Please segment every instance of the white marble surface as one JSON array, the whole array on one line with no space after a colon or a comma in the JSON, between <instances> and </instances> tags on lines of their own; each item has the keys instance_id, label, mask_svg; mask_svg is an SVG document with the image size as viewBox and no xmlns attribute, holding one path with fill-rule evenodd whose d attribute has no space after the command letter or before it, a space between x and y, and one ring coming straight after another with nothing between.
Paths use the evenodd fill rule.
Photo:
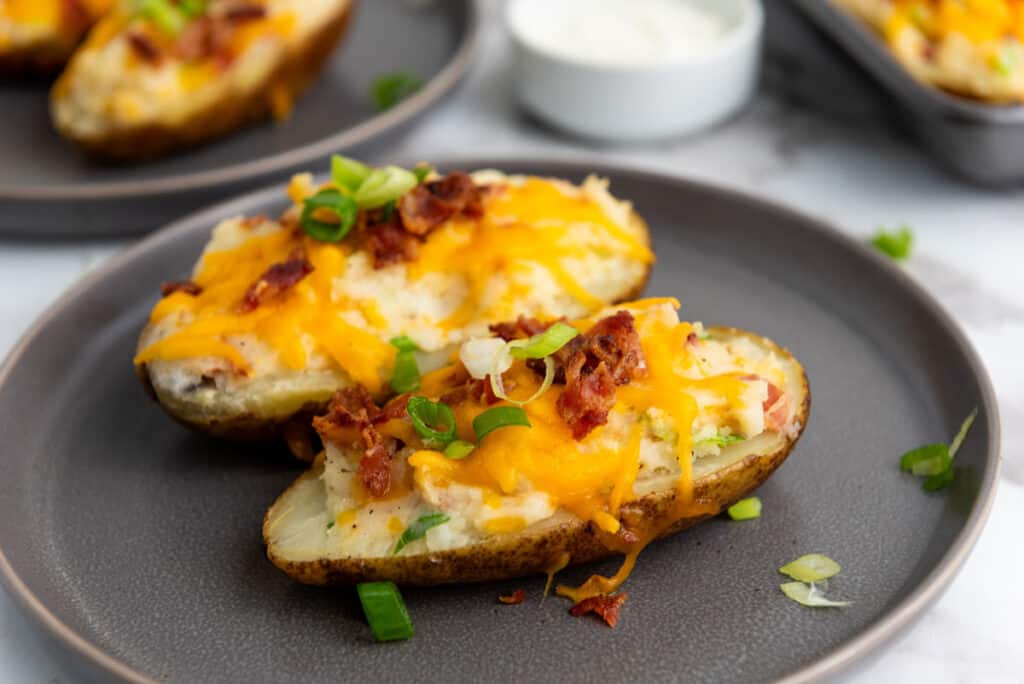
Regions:
<instances>
[{"instance_id":1,"label":"white marble surface","mask_svg":"<svg viewBox=\"0 0 1024 684\"><path fill-rule=\"evenodd\" d=\"M517 156L589 154L712 181L780 201L829 220L853 236L867 236L879 225L907 222L916 230L917 248L908 270L954 314L978 348L995 382L1004 426L1004 469L991 519L970 559L944 597L894 646L848 679L859 682L926 681L932 684L971 682L1024 682L1024 645L1019 618L1024 608L1024 554L1019 525L1024 518L1024 308L1019 295L1024 292L1024 191L1011 193L982 190L948 177L872 112L878 110L851 90L844 106L806 107L780 86L778 63L769 70L774 76L748 110L724 126L692 138L647 146L589 148L549 133L521 116L513 105L504 58L507 46L496 22L486 30L481 59L463 87L407 137L378 152L380 158L432 158L465 149L466 153ZM6 352L43 309L77 278L125 245L121 242L38 244L0 240L0 352ZM69 682L48 659L39 640L5 595L0 591L0 682Z\"/></svg>"}]
</instances>

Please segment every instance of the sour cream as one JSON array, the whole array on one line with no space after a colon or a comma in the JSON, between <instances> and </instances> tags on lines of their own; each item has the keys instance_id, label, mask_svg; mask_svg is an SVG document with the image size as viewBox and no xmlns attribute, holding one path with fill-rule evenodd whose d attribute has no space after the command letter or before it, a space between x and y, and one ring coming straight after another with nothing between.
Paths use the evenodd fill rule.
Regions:
<instances>
[{"instance_id":1,"label":"sour cream","mask_svg":"<svg viewBox=\"0 0 1024 684\"><path fill-rule=\"evenodd\" d=\"M711 9L717 0L550 0L543 4L543 12L533 11L518 19L530 24L526 33L534 47L560 57L598 65L650 66L691 61L715 50L729 35L733 27L726 16ZM527 3L536 7L541 3Z\"/></svg>"}]
</instances>

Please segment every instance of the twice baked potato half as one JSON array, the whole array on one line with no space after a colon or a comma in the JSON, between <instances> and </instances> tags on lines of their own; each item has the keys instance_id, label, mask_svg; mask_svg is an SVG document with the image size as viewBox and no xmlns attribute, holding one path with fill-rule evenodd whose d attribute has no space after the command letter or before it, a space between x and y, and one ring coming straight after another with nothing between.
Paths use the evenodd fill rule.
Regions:
<instances>
[{"instance_id":1,"label":"twice baked potato half","mask_svg":"<svg viewBox=\"0 0 1024 684\"><path fill-rule=\"evenodd\" d=\"M66 63L88 31L98 19L110 10L116 0L3 0L0 4L0 74L25 77L46 76L57 73Z\"/></svg>"},{"instance_id":2,"label":"twice baked potato half","mask_svg":"<svg viewBox=\"0 0 1024 684\"><path fill-rule=\"evenodd\" d=\"M808 420L810 397L805 372L791 354L768 339L732 328L708 328L678 321L675 301L645 300L615 307L571 325L580 333L544 360L509 361L501 352L481 369L479 341L464 344L458 362L423 379L421 395L447 406L447 410L418 396L396 398L377 412L350 390L337 395L328 413L315 421L326 451L268 510L262 529L269 559L299 582L321 585L388 580L409 586L496 580L541 573L622 552L627 562L614 578L593 577L581 588L560 587L559 592L575 601L613 591L623 582L644 545L715 515L761 484L786 459ZM522 345L543 353L547 330L523 320L525 332L545 330L528 342L512 341L504 349ZM493 391L495 373L508 396L526 404L500 400ZM388 467L388 487L379 487L381 461ZM436 434L452 428L448 444ZM495 330L510 338L508 325Z\"/></svg>"},{"instance_id":3,"label":"twice baked potato half","mask_svg":"<svg viewBox=\"0 0 1024 684\"><path fill-rule=\"evenodd\" d=\"M894 57L919 81L958 95L995 104L1024 102L1024 24L1021 5L1017 0L992 0L985 2L962 2L950 0L831 0L873 28L883 38Z\"/></svg>"},{"instance_id":4,"label":"twice baked potato half","mask_svg":"<svg viewBox=\"0 0 1024 684\"><path fill-rule=\"evenodd\" d=\"M350 23L356 0L198 0L177 3L170 0L122 0L120 5L97 25L82 48L78 50L51 91L51 117L58 132L93 157L113 161L135 161L159 156L206 142L270 115L283 119L290 113L293 101L309 86Z\"/></svg>"},{"instance_id":5,"label":"twice baked potato half","mask_svg":"<svg viewBox=\"0 0 1024 684\"><path fill-rule=\"evenodd\" d=\"M590 177L578 186L562 180L501 174L494 171L425 176L393 167L373 170L351 160L336 159L334 180L317 188L308 174L295 177L289 188L294 204L280 217L235 217L218 224L188 283L168 283L140 337L135 363L139 375L168 413L187 425L218 436L256 440L281 434L289 425L308 426L311 415L324 409L336 389L358 383L379 400L404 388L394 377L395 361L413 356L422 372L441 367L464 340L487 334L488 325L517 316L577 317L638 295L645 285L653 260L646 226L628 203L613 198L602 180Z\"/></svg>"}]
</instances>

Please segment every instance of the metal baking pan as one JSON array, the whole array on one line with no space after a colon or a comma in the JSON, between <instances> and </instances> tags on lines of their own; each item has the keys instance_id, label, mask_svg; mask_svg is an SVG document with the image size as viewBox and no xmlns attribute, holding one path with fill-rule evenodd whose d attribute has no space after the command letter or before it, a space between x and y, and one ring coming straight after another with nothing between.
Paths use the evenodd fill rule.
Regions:
<instances>
[{"instance_id":1,"label":"metal baking pan","mask_svg":"<svg viewBox=\"0 0 1024 684\"><path fill-rule=\"evenodd\" d=\"M891 103L910 131L940 161L957 174L980 184L1002 187L1024 184L1024 105L989 105L956 96L918 81L891 55L887 46L870 28L827 0L788 0L803 11L813 22L851 55L883 88L891 98Z\"/></svg>"}]
</instances>

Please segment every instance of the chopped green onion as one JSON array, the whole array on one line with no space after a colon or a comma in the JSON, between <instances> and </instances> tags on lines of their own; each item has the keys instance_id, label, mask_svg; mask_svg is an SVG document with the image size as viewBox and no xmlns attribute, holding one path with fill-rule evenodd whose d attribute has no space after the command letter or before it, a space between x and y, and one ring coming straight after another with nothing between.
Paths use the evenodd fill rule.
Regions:
<instances>
[{"instance_id":1,"label":"chopped green onion","mask_svg":"<svg viewBox=\"0 0 1024 684\"><path fill-rule=\"evenodd\" d=\"M418 390L420 385L420 373L415 353L418 349L417 345L407 336L400 336L392 339L389 343L398 349L396 356L390 384L392 390L398 393L412 392Z\"/></svg>"},{"instance_id":2,"label":"chopped green onion","mask_svg":"<svg viewBox=\"0 0 1024 684\"><path fill-rule=\"evenodd\" d=\"M829 578L840 572L841 566L833 560L821 554L814 553L803 556L779 568L779 572L802 582L818 582Z\"/></svg>"},{"instance_id":3,"label":"chopped green onion","mask_svg":"<svg viewBox=\"0 0 1024 684\"><path fill-rule=\"evenodd\" d=\"M903 471L912 472L917 475L924 475L935 474L931 472L918 472L914 470L923 464L927 465L938 460L943 459L948 463L949 459L948 449L947 445L940 443L935 443L916 448L903 454L900 460L900 466Z\"/></svg>"},{"instance_id":4,"label":"chopped green onion","mask_svg":"<svg viewBox=\"0 0 1024 684\"><path fill-rule=\"evenodd\" d=\"M413 172L416 177L418 183L423 183L426 178L432 173L434 172L434 168L430 164L420 163L413 169Z\"/></svg>"},{"instance_id":5,"label":"chopped green onion","mask_svg":"<svg viewBox=\"0 0 1024 684\"><path fill-rule=\"evenodd\" d=\"M331 174L333 182L347 189L350 193L354 193L370 174L373 169L359 161L339 155L333 155L331 159Z\"/></svg>"},{"instance_id":6,"label":"chopped green onion","mask_svg":"<svg viewBox=\"0 0 1024 684\"><path fill-rule=\"evenodd\" d=\"M456 439L447 446L443 452L444 456L453 460L460 460L466 457L475 449L475 445L469 442Z\"/></svg>"},{"instance_id":7,"label":"chopped green onion","mask_svg":"<svg viewBox=\"0 0 1024 684\"><path fill-rule=\"evenodd\" d=\"M923 484L925 490L931 492L946 488L952 483L955 473L953 466L953 459L964 441L977 416L978 409L974 408L964 420L949 446L939 443L931 444L916 448L903 454L900 460L901 470L912 472L914 475L927 478Z\"/></svg>"},{"instance_id":8,"label":"chopped green onion","mask_svg":"<svg viewBox=\"0 0 1024 684\"><path fill-rule=\"evenodd\" d=\"M698 340L705 341L711 338L711 334L705 329L701 329L701 331L697 333Z\"/></svg>"},{"instance_id":9,"label":"chopped green onion","mask_svg":"<svg viewBox=\"0 0 1024 684\"><path fill-rule=\"evenodd\" d=\"M416 396L409 399L407 406L407 411L417 433L427 445L436 448L443 449L455 439L456 429L456 419L454 413L450 407L442 402L434 402L422 396Z\"/></svg>"},{"instance_id":10,"label":"chopped green onion","mask_svg":"<svg viewBox=\"0 0 1024 684\"><path fill-rule=\"evenodd\" d=\"M758 497L750 497L738 501L727 509L728 514L732 520L739 521L759 518L762 510L762 503Z\"/></svg>"},{"instance_id":11,"label":"chopped green onion","mask_svg":"<svg viewBox=\"0 0 1024 684\"><path fill-rule=\"evenodd\" d=\"M300 217L300 224L304 232L316 239L325 242L337 242L344 238L354 225L357 217L358 207L354 200L334 189L324 189L312 196L305 199ZM315 218L314 214L319 211L329 211L335 214L338 219L337 223L326 222Z\"/></svg>"},{"instance_id":12,"label":"chopped green onion","mask_svg":"<svg viewBox=\"0 0 1024 684\"><path fill-rule=\"evenodd\" d=\"M501 367L507 368L506 360L511 358L508 354L508 346L496 357L494 364L495 368L489 374L491 389L497 398L508 401L518 406L523 406L533 401L541 396L552 386L556 372L554 362L551 357L545 357L543 361L545 368L545 375L541 384L535 392L525 400L517 400L508 395L504 386Z\"/></svg>"},{"instance_id":13,"label":"chopped green onion","mask_svg":"<svg viewBox=\"0 0 1024 684\"><path fill-rule=\"evenodd\" d=\"M355 192L353 196L359 207L369 209L377 208L397 199L417 185L418 181L414 173L396 166L388 166L372 170Z\"/></svg>"},{"instance_id":14,"label":"chopped green onion","mask_svg":"<svg viewBox=\"0 0 1024 684\"><path fill-rule=\"evenodd\" d=\"M178 8L189 18L193 18L205 12L207 5L207 0L178 0Z\"/></svg>"},{"instance_id":15,"label":"chopped green onion","mask_svg":"<svg viewBox=\"0 0 1024 684\"><path fill-rule=\"evenodd\" d=\"M336 521L332 520L326 524L326 529L330 530L331 529L335 526L335 522Z\"/></svg>"},{"instance_id":16,"label":"chopped green onion","mask_svg":"<svg viewBox=\"0 0 1024 684\"><path fill-rule=\"evenodd\" d=\"M393 582L371 582L357 584L357 592L372 633L375 640L382 642L408 639L415 635L412 622L399 590Z\"/></svg>"},{"instance_id":17,"label":"chopped green onion","mask_svg":"<svg viewBox=\"0 0 1024 684\"><path fill-rule=\"evenodd\" d=\"M540 359L551 355L560 349L571 340L580 334L576 328L561 322L557 322L545 331L526 340L518 340L511 342L510 352L513 357L521 359Z\"/></svg>"},{"instance_id":18,"label":"chopped green onion","mask_svg":"<svg viewBox=\"0 0 1024 684\"><path fill-rule=\"evenodd\" d=\"M186 22L186 18L180 10L168 0L139 0L138 11L143 18L153 23L162 31L171 35L176 35L181 32Z\"/></svg>"},{"instance_id":19,"label":"chopped green onion","mask_svg":"<svg viewBox=\"0 0 1024 684\"><path fill-rule=\"evenodd\" d=\"M832 601L823 596L814 584L806 584L803 582L795 581L781 584L780 588L787 597L805 606L812 607L844 607L850 605L847 601Z\"/></svg>"},{"instance_id":20,"label":"chopped green onion","mask_svg":"<svg viewBox=\"0 0 1024 684\"><path fill-rule=\"evenodd\" d=\"M716 436L701 439L696 442L694 446L709 444L713 444L721 447L745 441L745 439L741 436L733 434L723 435L714 435Z\"/></svg>"},{"instance_id":21,"label":"chopped green onion","mask_svg":"<svg viewBox=\"0 0 1024 684\"><path fill-rule=\"evenodd\" d=\"M517 426L532 427L530 422L524 410L516 406L499 406L487 410L477 416L473 421L473 428L477 436L477 441L480 442L486 435L495 430L504 427Z\"/></svg>"},{"instance_id":22,"label":"chopped green onion","mask_svg":"<svg viewBox=\"0 0 1024 684\"><path fill-rule=\"evenodd\" d=\"M428 530L432 528L448 522L450 518L446 513L437 512L421 516L405 529L396 544L393 553L397 554L408 544L412 542L423 538Z\"/></svg>"},{"instance_id":23,"label":"chopped green onion","mask_svg":"<svg viewBox=\"0 0 1024 684\"><path fill-rule=\"evenodd\" d=\"M1012 76L1019 67L1021 63L1023 48L1018 44L1007 44L1002 46L998 51L991 56L990 62L993 68L1003 76L1008 77Z\"/></svg>"},{"instance_id":24,"label":"chopped green onion","mask_svg":"<svg viewBox=\"0 0 1024 684\"><path fill-rule=\"evenodd\" d=\"M385 111L391 108L420 89L423 85L423 80L410 72L400 71L380 75L374 81L371 87L371 96L377 111Z\"/></svg>"},{"instance_id":25,"label":"chopped green onion","mask_svg":"<svg viewBox=\"0 0 1024 684\"><path fill-rule=\"evenodd\" d=\"M882 228L873 236L870 242L874 247L894 260L899 261L906 260L910 255L914 239L913 233L908 226L903 226L898 229L891 231Z\"/></svg>"},{"instance_id":26,"label":"chopped green onion","mask_svg":"<svg viewBox=\"0 0 1024 684\"><path fill-rule=\"evenodd\" d=\"M955 457L973 424L978 414L978 410L976 406L962 423L960 428L949 447L949 456L951 460Z\"/></svg>"}]
</instances>

